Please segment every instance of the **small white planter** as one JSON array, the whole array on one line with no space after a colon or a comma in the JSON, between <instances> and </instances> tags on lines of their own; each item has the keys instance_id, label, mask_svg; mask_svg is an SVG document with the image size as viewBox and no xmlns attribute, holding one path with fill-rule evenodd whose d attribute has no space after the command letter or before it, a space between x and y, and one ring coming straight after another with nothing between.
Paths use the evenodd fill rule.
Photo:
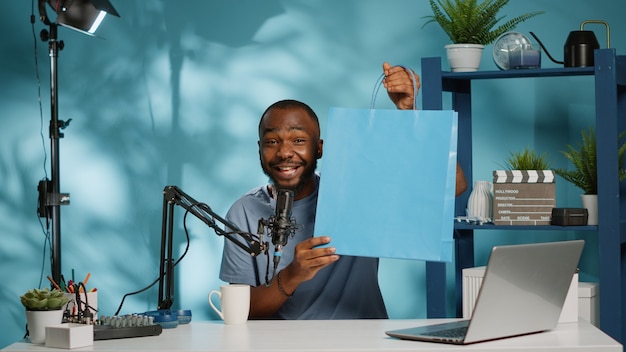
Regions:
<instances>
[{"instance_id":1,"label":"small white planter","mask_svg":"<svg viewBox=\"0 0 626 352\"><path fill-rule=\"evenodd\" d=\"M34 311L26 310L26 314L28 330L31 343L38 344L43 344L45 341L45 330L46 326L61 324L62 322L64 310L59 309L57 310Z\"/></svg>"},{"instance_id":2,"label":"small white planter","mask_svg":"<svg viewBox=\"0 0 626 352\"><path fill-rule=\"evenodd\" d=\"M477 71L480 65L484 45L476 44L450 44L445 46L448 62L452 72L470 72Z\"/></svg>"},{"instance_id":3,"label":"small white planter","mask_svg":"<svg viewBox=\"0 0 626 352\"><path fill-rule=\"evenodd\" d=\"M588 220L587 225L598 225L598 199L596 194L583 194L579 196L581 196L581 200L583 207L587 209L588 213Z\"/></svg>"}]
</instances>

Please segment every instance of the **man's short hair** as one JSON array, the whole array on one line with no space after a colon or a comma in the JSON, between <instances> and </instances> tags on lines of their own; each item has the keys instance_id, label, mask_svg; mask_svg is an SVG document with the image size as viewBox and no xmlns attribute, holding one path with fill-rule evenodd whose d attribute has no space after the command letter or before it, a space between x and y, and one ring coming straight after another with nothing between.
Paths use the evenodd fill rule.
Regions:
<instances>
[{"instance_id":1,"label":"man's short hair","mask_svg":"<svg viewBox=\"0 0 626 352\"><path fill-rule=\"evenodd\" d=\"M300 109L304 110L315 123L319 131L319 120L316 114L312 108L308 105L300 101L291 99L284 99L286 100L281 100L274 103L267 108L263 113L259 122L259 135L261 132L261 126L264 116L270 111L274 109Z\"/></svg>"}]
</instances>

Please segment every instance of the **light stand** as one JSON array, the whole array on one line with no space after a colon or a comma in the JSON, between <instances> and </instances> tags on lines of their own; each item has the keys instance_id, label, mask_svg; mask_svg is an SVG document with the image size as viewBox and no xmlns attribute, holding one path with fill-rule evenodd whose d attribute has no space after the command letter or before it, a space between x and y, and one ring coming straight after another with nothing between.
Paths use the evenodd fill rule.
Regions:
<instances>
[{"instance_id":1,"label":"light stand","mask_svg":"<svg viewBox=\"0 0 626 352\"><path fill-rule=\"evenodd\" d=\"M69 194L59 194L60 181L59 139L64 137L60 130L68 126L70 121L65 122L58 119L58 88L57 65L58 53L63 47L63 42L57 41L57 30L58 26L54 23L49 24L50 32L43 30L40 35L42 40L48 40L50 56L50 68L51 116L49 132L51 144L51 180L41 180L38 186L39 194L39 204L38 213L40 217L44 217L52 223L52 239L51 250L52 256L51 263L52 278L57 283L61 282L61 245L60 206L69 204L70 201Z\"/></svg>"},{"instance_id":2,"label":"light stand","mask_svg":"<svg viewBox=\"0 0 626 352\"><path fill-rule=\"evenodd\" d=\"M165 186L164 191L161 248L158 299L158 310L170 309L173 303L174 272L173 245L173 231L174 207L177 205L182 207L202 221L216 232L216 234L223 236L234 243L252 256L256 256L266 251L267 245L264 243L254 238L252 234L239 230L235 225L224 219L217 214L206 204L198 202L175 186ZM216 220L227 227L231 231L227 231L219 227ZM241 242L233 235L240 235L247 243Z\"/></svg>"},{"instance_id":3,"label":"light stand","mask_svg":"<svg viewBox=\"0 0 626 352\"><path fill-rule=\"evenodd\" d=\"M58 15L57 21L61 24L88 34L93 34L102 20L102 12L105 11L120 17L107 0L93 0L94 2L86 0L38 0L38 5L41 21L49 26L49 30L42 30L39 37L44 41L48 41L50 61L50 92L51 116L49 132L51 143L51 180L46 179L39 182L38 189L39 194L38 215L52 222L51 266L52 278L57 283L61 282L61 241L60 206L70 204L70 198L68 193L60 193L60 176L59 139L64 137L60 130L66 128L72 119L65 121L58 119L58 87L57 64L59 51L63 49L65 43L57 40L57 34L58 24L50 21L45 10L46 3L50 5ZM82 29L83 24L89 26ZM78 20L82 20L79 25Z\"/></svg>"}]
</instances>

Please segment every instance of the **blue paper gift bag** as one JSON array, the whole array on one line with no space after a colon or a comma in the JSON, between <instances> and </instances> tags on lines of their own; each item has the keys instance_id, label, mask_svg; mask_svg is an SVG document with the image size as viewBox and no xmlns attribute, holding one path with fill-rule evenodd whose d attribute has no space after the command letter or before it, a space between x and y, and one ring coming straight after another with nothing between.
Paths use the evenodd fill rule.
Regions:
<instances>
[{"instance_id":1,"label":"blue paper gift bag","mask_svg":"<svg viewBox=\"0 0 626 352\"><path fill-rule=\"evenodd\" d=\"M453 236L456 166L457 130L457 114L453 111L431 111L331 108L328 117L321 171L315 229L315 236L331 236L330 246L336 247L338 254L359 256L414 259L433 261L451 261L453 248Z\"/></svg>"}]
</instances>

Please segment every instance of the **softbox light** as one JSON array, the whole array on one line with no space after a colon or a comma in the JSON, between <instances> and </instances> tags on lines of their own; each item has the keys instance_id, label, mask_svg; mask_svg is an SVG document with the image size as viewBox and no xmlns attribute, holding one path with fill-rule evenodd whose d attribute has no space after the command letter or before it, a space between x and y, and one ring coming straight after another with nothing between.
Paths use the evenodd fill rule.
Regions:
<instances>
[{"instance_id":1,"label":"softbox light","mask_svg":"<svg viewBox=\"0 0 626 352\"><path fill-rule=\"evenodd\" d=\"M45 3L48 3L57 15L57 23L64 26L84 33L89 35L93 35L104 18L107 14L113 15L119 17L119 14L108 0L39 0L39 4L40 14L44 22L49 22L45 13Z\"/></svg>"}]
</instances>

